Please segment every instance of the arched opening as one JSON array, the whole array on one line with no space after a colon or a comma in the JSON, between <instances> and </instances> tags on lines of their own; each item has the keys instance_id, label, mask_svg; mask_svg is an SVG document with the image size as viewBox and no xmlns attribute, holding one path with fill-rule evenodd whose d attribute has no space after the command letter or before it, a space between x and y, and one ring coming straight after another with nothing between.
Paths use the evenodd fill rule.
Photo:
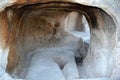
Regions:
<instances>
[{"instance_id":1,"label":"arched opening","mask_svg":"<svg viewBox=\"0 0 120 80\"><path fill-rule=\"evenodd\" d=\"M85 15L77 12L72 12L68 14L66 18L66 21L65 26L66 24L65 30L70 34L80 39L82 39L81 43L82 42L81 46L83 47L79 47L77 51L76 49L77 52L78 50L79 56L78 55L77 53L76 56L76 60L79 61L80 60L79 55L80 57L81 55L81 61L80 61L81 63L83 58L84 59L86 57L88 50L90 39L90 28L87 20L85 16L83 16Z\"/></svg>"},{"instance_id":2,"label":"arched opening","mask_svg":"<svg viewBox=\"0 0 120 80\"><path fill-rule=\"evenodd\" d=\"M11 76L20 78L24 78L33 80L39 77L40 78L46 78L46 77L40 77L37 74L41 73L42 76L47 76L42 74L45 74L50 75L50 72L43 73L39 71L46 67L43 65L51 66L50 68L46 68L47 70L51 70L51 68L60 72L63 70L63 74L59 73L59 77L65 75L65 78L70 79L72 76L72 79L77 78L77 79L84 78L98 78L98 77L102 78L106 78L110 77L112 68L112 64L108 64L111 57L112 49L115 47L114 42L116 33L116 28L114 22L110 16L102 10L98 8L94 7L86 6L74 3L60 2L50 2L46 3L43 3L27 5L21 7L17 6L13 6L6 8L7 15L9 27L8 30L9 34L8 38L10 50L8 60L7 71ZM84 42L80 32L78 31L83 30L81 31L85 32L84 28L83 26L77 27L77 25L81 24L84 19L88 22L90 30L90 42L88 39L86 42L88 46L89 43L89 49L83 46ZM70 19L68 17L72 14L71 18L74 12L75 17L78 13L80 18L76 17L82 21L76 20L75 23L72 20L71 23L68 21L73 19L74 18ZM72 68L73 70L74 68L75 74L73 74L74 72L70 72ZM79 68L76 63L77 62L80 63ZM76 37L76 33L79 33L79 36ZM87 51L87 53L84 55L84 51ZM44 64L44 62L47 63L52 63L50 64ZM40 69L41 65L44 67ZM35 75L31 75L33 72ZM54 77L55 75L57 73L54 73ZM58 75L55 76L58 78ZM73 26L73 28L71 27L69 26ZM82 29L79 28L83 27ZM76 59L76 62L74 60ZM84 15L85 17L82 16ZM59 66L60 68L57 67ZM53 75L52 73L51 76ZM64 80L64 76L63 79Z\"/></svg>"}]
</instances>

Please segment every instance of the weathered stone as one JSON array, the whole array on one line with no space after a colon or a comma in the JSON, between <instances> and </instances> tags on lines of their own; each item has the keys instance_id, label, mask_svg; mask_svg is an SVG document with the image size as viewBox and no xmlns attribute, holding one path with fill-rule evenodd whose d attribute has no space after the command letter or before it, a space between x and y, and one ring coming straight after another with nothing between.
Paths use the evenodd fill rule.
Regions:
<instances>
[{"instance_id":1,"label":"weathered stone","mask_svg":"<svg viewBox=\"0 0 120 80\"><path fill-rule=\"evenodd\" d=\"M65 80L64 76L61 71L58 65L53 61L49 59L45 58L41 58L39 59L35 57L34 56L31 62L30 67L29 66L28 72L26 76L26 80L38 80L36 79L43 80ZM34 73L36 74L33 74Z\"/></svg>"},{"instance_id":2,"label":"weathered stone","mask_svg":"<svg viewBox=\"0 0 120 80\"><path fill-rule=\"evenodd\" d=\"M76 61L68 61L70 62L66 63L63 69L63 74L65 75L66 79L67 80L71 80L79 78L79 74L76 63L74 62Z\"/></svg>"},{"instance_id":3,"label":"weathered stone","mask_svg":"<svg viewBox=\"0 0 120 80\"><path fill-rule=\"evenodd\" d=\"M19 78L25 78L26 73L31 77L32 71L30 75L29 71L36 69L31 67L35 65L30 65L33 56L35 57L34 53L30 53L37 50L35 49L42 48L49 51L40 54L42 55L40 58L47 56L58 64L62 70L64 65L71 60L75 60L75 57L82 59L81 64L76 66L79 68L80 78L86 78L84 79L93 78L99 78L101 80L107 77L116 80L120 79L120 61L119 57L120 57L119 53L120 53L119 49L120 43L119 45L120 33L120 9L119 11L120 5L120 0L54 0L1 0L0 3L0 79L4 80L8 80L12 79L9 74L13 76ZM88 34L84 33L85 29L89 23L90 33L88 29ZM55 55L57 51L60 55ZM56 49L51 51L49 48ZM72 55L68 55L69 53L73 53ZM37 63L37 59L36 61L31 63ZM81 16L85 15L86 21L84 17ZM66 54L60 54L64 52ZM54 53L51 55L52 51ZM53 67L54 64L50 66ZM71 75L65 74L69 76ZM82 31L84 32L77 32ZM28 68L30 69L27 71ZM60 57L60 61L59 58L57 58ZM88 47L89 44L89 49ZM38 74L33 74L36 75Z\"/></svg>"}]
</instances>

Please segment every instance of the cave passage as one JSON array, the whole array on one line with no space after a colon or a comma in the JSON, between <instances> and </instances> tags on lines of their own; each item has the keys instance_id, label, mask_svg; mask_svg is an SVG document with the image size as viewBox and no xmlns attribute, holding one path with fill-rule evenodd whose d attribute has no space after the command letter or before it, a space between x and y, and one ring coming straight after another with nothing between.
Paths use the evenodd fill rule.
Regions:
<instances>
[{"instance_id":1,"label":"cave passage","mask_svg":"<svg viewBox=\"0 0 120 80\"><path fill-rule=\"evenodd\" d=\"M6 32L7 37L6 38L6 43L8 44L9 48L9 52L7 68L6 70L12 77L16 78L24 78L28 80L37 80L38 77L41 80L68 80L84 78L96 78L100 77L102 78L106 78L110 77L111 73L111 67L109 63L109 59L111 58L112 50L115 45L114 44L115 37L114 37L116 30L115 24L113 20L106 12L101 9L94 7L82 5L81 4L62 2L50 2L46 3L42 3L25 5L14 5L10 7L7 7L1 16L4 16L7 28L2 29ZM48 76L46 78L46 75L50 75ZM103 68L98 68L101 67ZM55 77L50 77L53 76Z\"/></svg>"}]
</instances>

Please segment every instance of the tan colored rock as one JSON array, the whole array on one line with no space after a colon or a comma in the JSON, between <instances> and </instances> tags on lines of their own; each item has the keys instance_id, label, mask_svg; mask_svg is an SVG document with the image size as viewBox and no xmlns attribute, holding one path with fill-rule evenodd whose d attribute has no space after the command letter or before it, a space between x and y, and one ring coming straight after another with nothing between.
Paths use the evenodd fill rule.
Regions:
<instances>
[{"instance_id":1,"label":"tan colored rock","mask_svg":"<svg viewBox=\"0 0 120 80\"><path fill-rule=\"evenodd\" d=\"M79 67L80 78L96 78L111 77L114 79L120 79L119 76L120 72L119 55L119 43L118 43L120 38L119 33L120 35L120 25L119 27L120 21L120 12L119 7L120 9L120 4L119 0L54 0L1 0L0 3L0 58L0 71L1 69L0 75L5 74L9 76L6 72L6 70L11 75L18 78L24 78L26 71L27 73L27 68L29 67L31 59L33 55L28 53L39 48L59 48L62 50L69 50L73 51L77 53L81 50L81 46L83 49L81 38L79 38L72 34L71 31L78 30L77 26L82 24L82 19L81 15L85 15L86 18L89 24L91 39L90 38L89 49L87 55L83 58L83 62ZM113 60L115 62L110 62ZM81 57L81 54L78 56Z\"/></svg>"}]
</instances>

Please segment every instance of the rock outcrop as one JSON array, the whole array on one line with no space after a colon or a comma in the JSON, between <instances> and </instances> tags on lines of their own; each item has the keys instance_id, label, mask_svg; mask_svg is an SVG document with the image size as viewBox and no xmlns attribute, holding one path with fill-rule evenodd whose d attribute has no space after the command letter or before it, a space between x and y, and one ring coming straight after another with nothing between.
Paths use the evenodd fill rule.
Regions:
<instances>
[{"instance_id":1,"label":"rock outcrop","mask_svg":"<svg viewBox=\"0 0 120 80\"><path fill-rule=\"evenodd\" d=\"M120 80L120 49L120 20L120 1L118 0L60 0L20 0L1 0L0 3L0 80L14 80L21 79L34 80L38 79L43 80L49 80L50 78L53 80L64 80L85 79L102 78L99 80L104 80L103 78L107 79ZM48 78L44 76L49 75ZM38 75L40 72L40 76Z\"/></svg>"}]
</instances>

